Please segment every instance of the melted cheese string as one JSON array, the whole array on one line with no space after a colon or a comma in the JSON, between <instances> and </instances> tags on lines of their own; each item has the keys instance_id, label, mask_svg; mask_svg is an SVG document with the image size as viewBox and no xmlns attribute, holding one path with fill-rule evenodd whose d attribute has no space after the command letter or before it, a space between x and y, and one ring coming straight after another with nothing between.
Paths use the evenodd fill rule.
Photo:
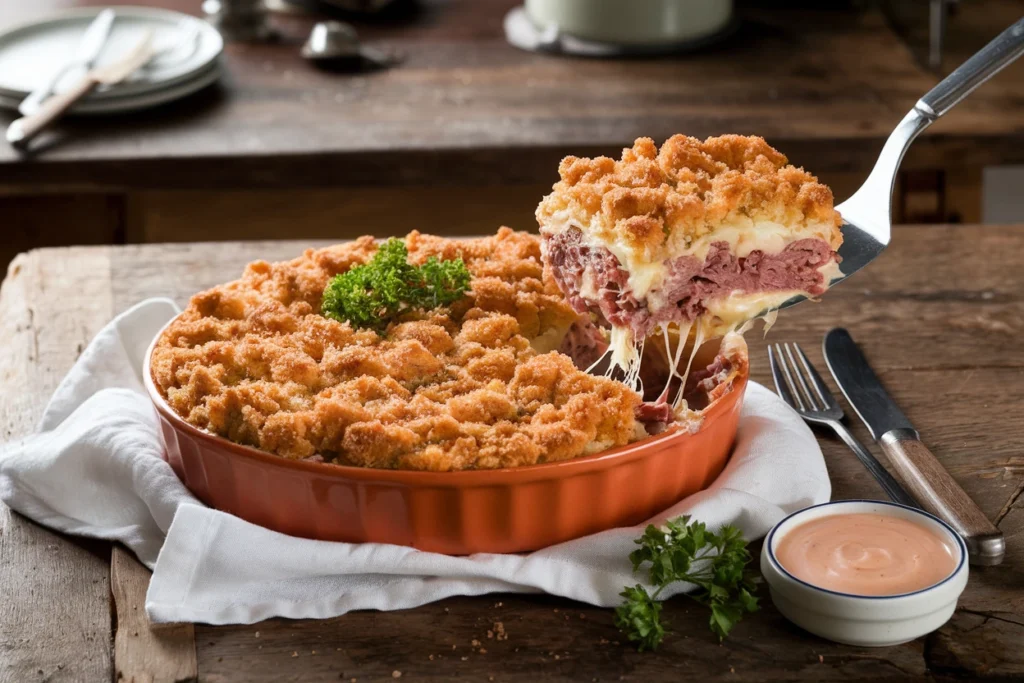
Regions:
<instances>
[{"instance_id":1,"label":"melted cheese string","mask_svg":"<svg viewBox=\"0 0 1024 683\"><path fill-rule=\"evenodd\" d=\"M608 357L612 350L610 344L603 354L595 360L594 363L585 370L585 373L590 374Z\"/></svg>"},{"instance_id":2,"label":"melted cheese string","mask_svg":"<svg viewBox=\"0 0 1024 683\"><path fill-rule=\"evenodd\" d=\"M704 342L714 336L723 336L738 331L741 335L752 328L754 320L734 320L723 328L722 321L715 316L703 315L685 323L666 323L660 327L668 371L666 381L655 403L668 402L671 384L675 378L681 382L670 404L677 417L689 410L684 394L687 380L697 354ZM604 354L587 369L588 374L610 356L609 366L604 373L604 377L613 378L617 370L625 376L619 381L642 395L644 391L640 373L646 338L637 343L631 329L614 326L610 330L610 344ZM692 347L684 370L679 372L680 363L694 326L696 326ZM775 319L777 312L772 311L761 317L765 324L765 334ZM671 326L675 326L676 340L673 348Z\"/></svg>"},{"instance_id":3,"label":"melted cheese string","mask_svg":"<svg viewBox=\"0 0 1024 683\"><path fill-rule=\"evenodd\" d=\"M668 328L668 324L662 326L662 330L666 357L666 361L669 365L669 372L664 386L657 399L657 403L666 402L671 383L676 373L672 364L671 345Z\"/></svg>"},{"instance_id":4,"label":"melted cheese string","mask_svg":"<svg viewBox=\"0 0 1024 683\"><path fill-rule=\"evenodd\" d=\"M641 339L638 345L631 329L617 326L613 326L610 331L610 340L609 349L611 353L610 365L604 374L605 377L612 378L616 370L621 370L625 375L620 381L627 386L641 394L643 393L643 384L640 377L641 361L645 345L647 339Z\"/></svg>"},{"instance_id":5,"label":"melted cheese string","mask_svg":"<svg viewBox=\"0 0 1024 683\"><path fill-rule=\"evenodd\" d=\"M673 409L677 412L688 409L687 402L684 397L685 386L692 364L694 358L697 352L704 341L705 327L704 321L702 317L697 317L698 325L690 355L685 370L681 376L682 380L676 397L673 403ZM681 345L685 345L685 341L681 341Z\"/></svg>"}]
</instances>

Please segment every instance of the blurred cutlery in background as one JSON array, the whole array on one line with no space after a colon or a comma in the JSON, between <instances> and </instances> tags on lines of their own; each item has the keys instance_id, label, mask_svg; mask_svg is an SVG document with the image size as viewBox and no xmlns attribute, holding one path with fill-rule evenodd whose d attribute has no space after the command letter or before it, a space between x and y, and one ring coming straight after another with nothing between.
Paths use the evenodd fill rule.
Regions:
<instances>
[{"instance_id":1,"label":"blurred cutlery in background","mask_svg":"<svg viewBox=\"0 0 1024 683\"><path fill-rule=\"evenodd\" d=\"M94 65L109 37L115 18L115 11L109 8L100 12L88 27L83 35L73 58L56 71L47 82L31 92L19 105L18 110L22 115L27 116L35 113L46 99L51 96L62 78L72 70L79 69L86 71Z\"/></svg>"},{"instance_id":2,"label":"blurred cutlery in background","mask_svg":"<svg viewBox=\"0 0 1024 683\"><path fill-rule=\"evenodd\" d=\"M356 71L372 68L384 68L397 64L403 59L403 55L394 49L366 46L362 45L355 29L350 24L333 20L316 22L309 37L301 50L302 57L320 67L325 69Z\"/></svg>"},{"instance_id":3,"label":"blurred cutlery in background","mask_svg":"<svg viewBox=\"0 0 1024 683\"><path fill-rule=\"evenodd\" d=\"M36 113L15 120L8 126L6 137L8 142L15 147L24 147L29 141L57 119L76 102L100 85L113 85L122 81L151 60L155 54L153 46L153 31L147 30L134 48L122 58L104 67L90 70L73 86L67 91L53 96L46 100Z\"/></svg>"},{"instance_id":4,"label":"blurred cutlery in background","mask_svg":"<svg viewBox=\"0 0 1024 683\"><path fill-rule=\"evenodd\" d=\"M157 45L154 49L154 55L151 61L142 68L147 69L170 63L177 63L190 58L195 52L200 35L199 20L187 16L177 23L175 37L169 41Z\"/></svg>"}]
</instances>

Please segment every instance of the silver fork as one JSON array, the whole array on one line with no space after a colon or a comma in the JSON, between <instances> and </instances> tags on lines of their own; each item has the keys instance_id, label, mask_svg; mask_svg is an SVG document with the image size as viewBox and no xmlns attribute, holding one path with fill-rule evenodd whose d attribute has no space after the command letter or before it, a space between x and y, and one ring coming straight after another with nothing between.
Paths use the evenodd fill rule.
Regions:
<instances>
[{"instance_id":1,"label":"silver fork","mask_svg":"<svg viewBox=\"0 0 1024 683\"><path fill-rule=\"evenodd\" d=\"M790 344L776 344L768 347L769 359L775 385L778 393L805 421L829 427L848 445L860 461L873 476L893 501L910 507L919 508L918 504L878 461L849 431L842 422L844 418L844 411L823 381L798 344L793 344L796 350L796 358Z\"/></svg>"}]
</instances>

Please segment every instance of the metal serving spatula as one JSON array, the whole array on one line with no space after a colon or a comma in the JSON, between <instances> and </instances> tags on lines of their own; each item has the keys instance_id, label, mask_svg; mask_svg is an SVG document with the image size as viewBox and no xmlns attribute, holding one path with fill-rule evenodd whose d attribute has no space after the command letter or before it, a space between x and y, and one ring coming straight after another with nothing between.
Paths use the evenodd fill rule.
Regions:
<instances>
[{"instance_id":1,"label":"metal serving spatula","mask_svg":"<svg viewBox=\"0 0 1024 683\"><path fill-rule=\"evenodd\" d=\"M1003 32L921 98L890 135L871 173L861 187L847 200L836 207L844 220L842 230L844 241L838 252L842 259L840 277L832 281L833 286L860 270L882 253L891 240L891 197L896 175L904 154L918 134L951 109L975 89L1024 53L1024 18ZM781 309L806 300L806 296L796 296L783 303Z\"/></svg>"}]
</instances>

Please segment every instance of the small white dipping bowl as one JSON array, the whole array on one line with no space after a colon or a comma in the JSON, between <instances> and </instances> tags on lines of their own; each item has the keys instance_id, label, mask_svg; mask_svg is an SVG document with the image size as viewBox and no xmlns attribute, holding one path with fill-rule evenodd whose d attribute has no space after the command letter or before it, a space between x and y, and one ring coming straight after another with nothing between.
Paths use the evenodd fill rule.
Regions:
<instances>
[{"instance_id":1,"label":"small white dipping bowl","mask_svg":"<svg viewBox=\"0 0 1024 683\"><path fill-rule=\"evenodd\" d=\"M943 521L925 512L890 502L862 500L829 502L803 509L785 518L770 531L763 546L760 563L761 571L769 585L772 601L782 614L795 624L812 633L843 644L873 647L889 646L907 642L938 629L951 617L968 579L967 549L962 539ZM788 532L806 522L827 516L858 513L888 515L919 523L946 538L955 550L956 567L950 576L931 586L914 592L885 596L867 596L838 592L813 585L793 576L777 561L776 552L780 541Z\"/></svg>"}]
</instances>

